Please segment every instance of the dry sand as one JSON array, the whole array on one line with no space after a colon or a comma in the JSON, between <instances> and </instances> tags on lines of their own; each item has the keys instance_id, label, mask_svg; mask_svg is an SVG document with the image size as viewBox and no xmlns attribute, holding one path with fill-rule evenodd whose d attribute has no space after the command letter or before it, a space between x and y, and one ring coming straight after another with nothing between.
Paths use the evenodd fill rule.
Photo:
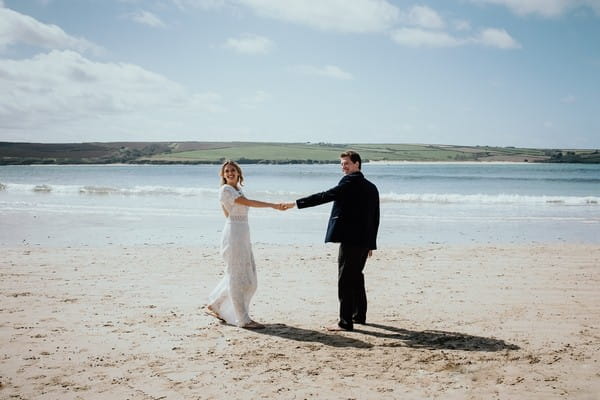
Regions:
<instances>
[{"instance_id":1,"label":"dry sand","mask_svg":"<svg viewBox=\"0 0 600 400\"><path fill-rule=\"evenodd\" d=\"M327 333L321 327L334 322L337 314L335 246L278 247L254 246L259 272L259 289L253 301L252 315L268 327L263 331L251 331L221 324L201 311L205 298L221 276L222 264L217 248L136 247L72 248L28 247L0 248L0 383L0 399L427 399L600 399L600 245L542 244L522 246L440 246L383 248L367 263L366 276L369 301L368 325L340 334Z\"/></svg>"}]
</instances>

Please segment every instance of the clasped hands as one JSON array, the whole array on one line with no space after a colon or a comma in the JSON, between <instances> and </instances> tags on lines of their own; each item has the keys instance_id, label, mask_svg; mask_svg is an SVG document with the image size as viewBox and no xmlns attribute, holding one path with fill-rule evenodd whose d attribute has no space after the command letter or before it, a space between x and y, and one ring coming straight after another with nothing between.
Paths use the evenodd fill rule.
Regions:
<instances>
[{"instance_id":1,"label":"clasped hands","mask_svg":"<svg viewBox=\"0 0 600 400\"><path fill-rule=\"evenodd\" d=\"M291 202L287 203L281 203L275 204L275 206L274 208L281 211L284 211L295 207L295 203L294 202Z\"/></svg>"}]
</instances>

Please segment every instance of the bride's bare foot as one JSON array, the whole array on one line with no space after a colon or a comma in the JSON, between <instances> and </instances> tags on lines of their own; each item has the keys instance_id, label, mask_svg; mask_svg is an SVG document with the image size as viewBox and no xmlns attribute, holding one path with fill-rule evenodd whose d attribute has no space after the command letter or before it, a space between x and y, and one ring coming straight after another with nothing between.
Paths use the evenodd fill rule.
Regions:
<instances>
[{"instance_id":1,"label":"bride's bare foot","mask_svg":"<svg viewBox=\"0 0 600 400\"><path fill-rule=\"evenodd\" d=\"M248 329L264 329L265 327L264 325L252 320L250 322L243 326L243 328Z\"/></svg>"},{"instance_id":2,"label":"bride's bare foot","mask_svg":"<svg viewBox=\"0 0 600 400\"><path fill-rule=\"evenodd\" d=\"M216 318L221 321L224 322L226 321L214 310L209 306L207 305L203 309L206 314Z\"/></svg>"}]
</instances>

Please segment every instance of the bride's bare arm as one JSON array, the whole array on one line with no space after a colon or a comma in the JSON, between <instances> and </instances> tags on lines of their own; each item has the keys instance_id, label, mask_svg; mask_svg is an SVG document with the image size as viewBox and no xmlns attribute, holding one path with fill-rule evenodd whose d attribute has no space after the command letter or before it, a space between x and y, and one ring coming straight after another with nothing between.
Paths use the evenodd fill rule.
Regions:
<instances>
[{"instance_id":1,"label":"bride's bare arm","mask_svg":"<svg viewBox=\"0 0 600 400\"><path fill-rule=\"evenodd\" d=\"M243 196L242 196L235 198L235 203L241 204L249 207L266 208L272 208L280 210L284 209L281 204L260 201L256 200L248 199Z\"/></svg>"}]
</instances>

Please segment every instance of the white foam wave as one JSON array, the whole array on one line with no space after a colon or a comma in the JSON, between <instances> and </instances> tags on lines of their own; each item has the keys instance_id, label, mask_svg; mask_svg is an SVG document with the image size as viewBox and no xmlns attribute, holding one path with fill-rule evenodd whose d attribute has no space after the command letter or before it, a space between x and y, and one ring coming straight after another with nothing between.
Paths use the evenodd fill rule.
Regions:
<instances>
[{"instance_id":1,"label":"white foam wave","mask_svg":"<svg viewBox=\"0 0 600 400\"><path fill-rule=\"evenodd\" d=\"M303 197L303 194L298 192L289 191L281 190L265 190L263 191L254 192L252 193L257 195L276 196L285 196L291 198L289 199L294 199L298 198Z\"/></svg>"},{"instance_id":2,"label":"white foam wave","mask_svg":"<svg viewBox=\"0 0 600 400\"><path fill-rule=\"evenodd\" d=\"M440 194L430 193L426 194L416 193L399 194L395 193L389 193L387 194L382 194L380 198L382 202L411 203L456 204L505 204L524 205L547 204L572 205L600 205L600 197L590 196L534 196L507 194L496 194L492 195L484 194L474 194L470 195L458 194Z\"/></svg>"},{"instance_id":3,"label":"white foam wave","mask_svg":"<svg viewBox=\"0 0 600 400\"><path fill-rule=\"evenodd\" d=\"M8 192L16 192L27 193L31 192L70 195L82 194L83 195L113 195L136 196L158 196L162 195L171 196L199 196L218 193L218 188L169 187L161 186L142 186L126 187L98 186L88 185L84 186L72 185L50 185L46 184L40 185L22 184L6 183L2 188Z\"/></svg>"},{"instance_id":4,"label":"white foam wave","mask_svg":"<svg viewBox=\"0 0 600 400\"><path fill-rule=\"evenodd\" d=\"M9 183L0 186L0 190L5 190L9 192L32 193L30 192L64 195L111 195L134 196L181 196L190 197L211 195L216 196L219 191L219 187L189 187L145 186L123 187L92 185L84 185L80 186L76 185L40 184L38 185L30 184ZM301 193L291 191L279 190L264 190L260 191L248 191L251 196L283 197L293 199L301 197Z\"/></svg>"},{"instance_id":5,"label":"white foam wave","mask_svg":"<svg viewBox=\"0 0 600 400\"><path fill-rule=\"evenodd\" d=\"M449 204L532 205L538 205L600 206L600 196L568 196L501 194L463 194L441 193L401 193L392 192L380 194L381 203ZM192 187L144 186L124 187L93 185L23 184L17 183L0 183L0 191L20 193L35 193L47 195L131 196L149 196L216 197L219 187ZM275 198L288 200L302 197L307 194L283 190L259 190L246 193L253 198Z\"/></svg>"}]
</instances>

